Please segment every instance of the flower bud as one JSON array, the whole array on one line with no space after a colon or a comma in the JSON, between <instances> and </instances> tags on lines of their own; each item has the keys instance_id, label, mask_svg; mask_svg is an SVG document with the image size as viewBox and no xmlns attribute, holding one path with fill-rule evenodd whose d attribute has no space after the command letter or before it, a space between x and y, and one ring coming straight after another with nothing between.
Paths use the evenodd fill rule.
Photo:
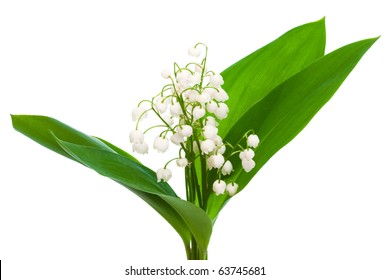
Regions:
<instances>
[{"instance_id":1,"label":"flower bud","mask_svg":"<svg viewBox=\"0 0 390 280\"><path fill-rule=\"evenodd\" d=\"M222 180L216 180L213 184L213 190L216 194L217 196L224 193L226 188L226 183Z\"/></svg>"}]
</instances>

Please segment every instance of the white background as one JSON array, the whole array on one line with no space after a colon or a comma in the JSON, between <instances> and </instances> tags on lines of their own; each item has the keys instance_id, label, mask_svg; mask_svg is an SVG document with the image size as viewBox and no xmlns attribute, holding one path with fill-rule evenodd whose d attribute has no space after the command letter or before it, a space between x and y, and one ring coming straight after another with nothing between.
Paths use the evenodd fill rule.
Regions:
<instances>
[{"instance_id":1,"label":"white background","mask_svg":"<svg viewBox=\"0 0 390 280\"><path fill-rule=\"evenodd\" d=\"M52 116L84 132L104 138L129 151L128 133L132 127L131 110L136 102L153 94L163 85L159 70L171 66L173 61L185 61L187 48L199 41L208 43L210 67L218 72L294 27L326 16L327 32L327 52L357 40L383 35L365 56L334 97L295 140L277 154L255 177L245 191L236 196L223 211L215 227L209 249L208 267L217 268L221 265L266 266L267 279L390 279L390 198L389 64L388 12L383 1L234 1L13 1L0 1L0 257L3 262L3 279L131 279L124 276L124 269L131 265L141 266L188 265L180 239L170 226L144 202L122 187L71 161L41 147L12 129L9 114L38 114ZM153 168L158 168L166 160L154 153L139 159ZM181 194L183 179L176 170L171 185ZM194 265L205 267L205 262Z\"/></svg>"}]
</instances>

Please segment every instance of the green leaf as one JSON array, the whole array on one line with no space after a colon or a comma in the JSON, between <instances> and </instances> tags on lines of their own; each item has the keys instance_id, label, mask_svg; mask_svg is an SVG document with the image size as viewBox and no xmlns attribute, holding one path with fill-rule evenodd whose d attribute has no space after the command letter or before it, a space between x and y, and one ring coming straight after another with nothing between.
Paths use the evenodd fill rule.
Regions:
<instances>
[{"instance_id":1,"label":"green leaf","mask_svg":"<svg viewBox=\"0 0 390 280\"><path fill-rule=\"evenodd\" d=\"M181 199L170 193L165 186L169 185L165 183L157 183L157 181L155 173L145 169L143 166L124 156L95 148L78 145L58 140L61 146L73 157L85 165L102 175L110 178L120 183L130 189L149 193L157 195L176 211L182 219L178 225L176 225L177 221L174 221L173 225L181 227L185 224L196 240L201 249L206 252L212 229L211 221L205 212L194 204Z\"/></svg>"},{"instance_id":2,"label":"green leaf","mask_svg":"<svg viewBox=\"0 0 390 280\"><path fill-rule=\"evenodd\" d=\"M261 140L254 159L256 166L252 171L247 173L243 170L239 158L235 157L231 160L236 171L226 180L238 182L240 192L267 161L279 150L293 139L308 123L320 109L333 95L366 52L378 38L374 38L357 42L343 47L321 58L277 87L248 110L231 129L224 140L230 143L236 143L242 135L252 128ZM216 196L212 194L209 199L207 212L214 223L220 211L230 198L226 196Z\"/></svg>"},{"instance_id":3,"label":"green leaf","mask_svg":"<svg viewBox=\"0 0 390 280\"><path fill-rule=\"evenodd\" d=\"M133 157L124 151L110 143L104 140L86 135L52 118L43 116L13 115L12 120L14 128L40 144L60 154L77 161L84 165L90 167L103 175L111 178L124 186L140 197L152 207L169 222L182 238L187 248L193 235L201 249L206 252L212 229L211 221L205 212L193 204L178 198L174 191L167 183L163 182L157 183L156 173L141 164Z\"/></svg>"},{"instance_id":4,"label":"green leaf","mask_svg":"<svg viewBox=\"0 0 390 280\"><path fill-rule=\"evenodd\" d=\"M221 73L225 82L223 87L229 95L229 100L226 102L230 110L227 118L219 124L219 136L224 137L230 129L248 109L265 96L275 87L293 75L301 70L320 57L324 55L326 37L325 28L325 19L323 19L297 27L289 31L274 41L263 47L229 67Z\"/></svg>"},{"instance_id":5,"label":"green leaf","mask_svg":"<svg viewBox=\"0 0 390 280\"><path fill-rule=\"evenodd\" d=\"M102 142L97 139L72 128L65 124L55 119L46 116L32 115L11 115L13 127L18 131L23 134L45 147L53 151L73 160L74 159L70 156L61 148L52 134L53 132L62 140L87 146L96 147L105 150L113 151L112 149Z\"/></svg>"}]
</instances>

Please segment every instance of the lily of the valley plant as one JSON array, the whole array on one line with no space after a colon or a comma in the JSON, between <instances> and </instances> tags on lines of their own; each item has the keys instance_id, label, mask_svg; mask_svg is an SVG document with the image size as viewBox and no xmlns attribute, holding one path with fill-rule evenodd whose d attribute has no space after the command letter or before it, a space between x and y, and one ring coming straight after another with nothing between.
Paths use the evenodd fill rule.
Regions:
<instances>
[{"instance_id":1,"label":"lily of the valley plant","mask_svg":"<svg viewBox=\"0 0 390 280\"><path fill-rule=\"evenodd\" d=\"M88 167L126 187L155 209L177 232L183 241L188 259L208 259L207 250L213 226L220 212L227 202L243 190L254 176L274 154L294 138L333 95L361 58L378 38L368 39L347 45L325 55L325 25L323 19L293 29L219 73L207 66L208 47L200 42L188 50L191 59L184 65L173 64L171 68L161 71L166 84L147 99L136 104L132 114L134 129L129 133L133 153L146 154L152 150L147 143L151 140L153 149L162 153L173 147L177 149L176 157L166 159L166 163L155 172L145 166L132 155L102 139L84 134L54 119L44 116L12 115L14 128L44 146ZM173 177L170 167L173 163L184 169L186 198L179 198L167 182ZM147 128L143 119L153 117L155 123Z\"/></svg>"}]
</instances>

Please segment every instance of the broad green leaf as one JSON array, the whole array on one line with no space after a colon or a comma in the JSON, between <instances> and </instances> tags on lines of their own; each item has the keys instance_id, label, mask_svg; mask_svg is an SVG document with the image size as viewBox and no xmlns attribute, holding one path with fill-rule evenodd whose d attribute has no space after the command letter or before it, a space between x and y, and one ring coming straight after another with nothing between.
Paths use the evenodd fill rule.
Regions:
<instances>
[{"instance_id":1,"label":"broad green leaf","mask_svg":"<svg viewBox=\"0 0 390 280\"><path fill-rule=\"evenodd\" d=\"M277 87L248 110L231 129L225 139L230 143L235 143L248 129L253 129L262 141L257 149L254 159L256 166L251 172L247 173L241 167L240 161L237 156L232 160L235 171L229 179L239 183L239 192L243 189L262 166L279 150L293 139L299 133L334 94L365 53L378 38L374 38L356 42L343 47L321 58ZM228 198L224 197L211 197L218 202L208 211L209 215L213 220Z\"/></svg>"},{"instance_id":2,"label":"broad green leaf","mask_svg":"<svg viewBox=\"0 0 390 280\"><path fill-rule=\"evenodd\" d=\"M105 150L113 151L110 147L98 140L72 128L65 124L55 119L46 116L32 115L11 115L13 126L15 129L33 140L45 147L49 149L73 160L59 145L54 137L53 137L51 132L55 132L56 136L65 141L87 146L96 147Z\"/></svg>"},{"instance_id":3,"label":"broad green leaf","mask_svg":"<svg viewBox=\"0 0 390 280\"><path fill-rule=\"evenodd\" d=\"M127 188L140 197L152 207L169 222L182 238L186 247L189 246L192 234L196 239L202 248L206 251L211 232L211 224L210 220L203 210L188 202L181 200L167 183L163 182L157 183L156 176L154 172L141 164L132 156L107 141L86 135L52 118L43 116L13 115L12 120L14 128L40 144L60 154L77 161L87 166L90 162L84 159L85 153L89 152L88 156L92 159L98 155L108 161L103 163L97 159L94 167L98 172L113 179ZM69 154L70 150L69 147L73 148L72 154ZM68 151L63 150L67 144ZM198 225L202 230L198 230Z\"/></svg>"},{"instance_id":4,"label":"broad green leaf","mask_svg":"<svg viewBox=\"0 0 390 280\"><path fill-rule=\"evenodd\" d=\"M124 156L95 148L78 145L58 140L61 146L73 157L85 165L102 175L110 178L120 183L128 188L157 195L174 209L180 216L196 240L201 249L206 252L212 229L211 221L205 212L195 205L170 194L158 184L154 173L150 172L145 172L143 166Z\"/></svg>"},{"instance_id":5,"label":"broad green leaf","mask_svg":"<svg viewBox=\"0 0 390 280\"><path fill-rule=\"evenodd\" d=\"M229 67L221 73L225 82L223 87L229 95L229 99L227 102L230 111L228 117L219 124L219 136L224 137L230 129L247 110L271 91L275 87L293 75L301 70L320 57L324 55L326 37L325 28L325 18L321 20L303 25L295 28L289 31L274 41L263 47Z\"/></svg>"}]
</instances>

